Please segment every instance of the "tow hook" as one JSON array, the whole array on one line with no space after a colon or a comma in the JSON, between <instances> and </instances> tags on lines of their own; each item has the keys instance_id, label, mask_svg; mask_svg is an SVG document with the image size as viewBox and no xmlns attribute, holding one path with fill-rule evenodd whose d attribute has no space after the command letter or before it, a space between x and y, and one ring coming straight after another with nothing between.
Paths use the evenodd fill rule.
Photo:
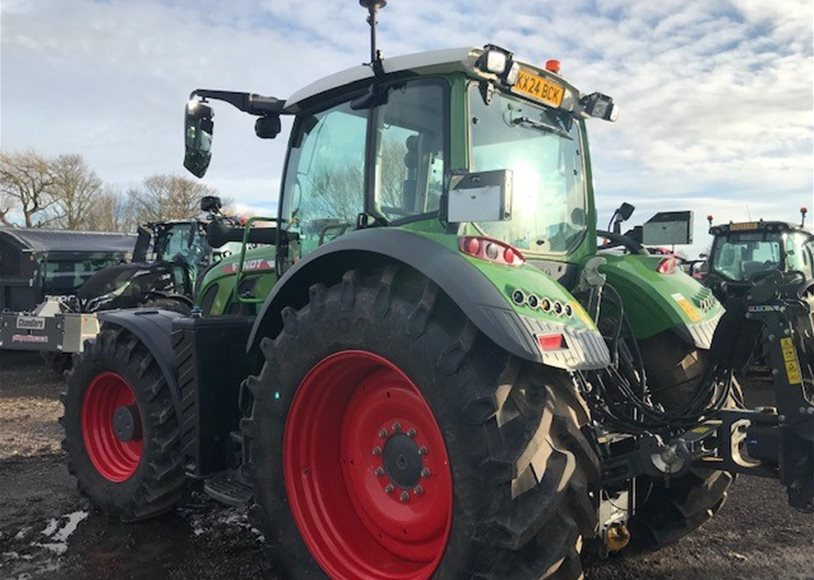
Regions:
<instances>
[{"instance_id":1,"label":"tow hook","mask_svg":"<svg viewBox=\"0 0 814 580\"><path fill-rule=\"evenodd\" d=\"M625 548L630 543L631 535L625 523L620 522L612 525L606 530L605 537L605 542L607 547L610 552L617 552Z\"/></svg>"}]
</instances>

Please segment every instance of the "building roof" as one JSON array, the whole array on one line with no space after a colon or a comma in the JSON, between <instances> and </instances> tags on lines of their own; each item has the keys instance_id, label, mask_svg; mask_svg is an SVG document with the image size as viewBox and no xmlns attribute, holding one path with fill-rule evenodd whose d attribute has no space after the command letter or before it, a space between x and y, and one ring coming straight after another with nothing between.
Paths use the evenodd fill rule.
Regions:
<instances>
[{"instance_id":1,"label":"building roof","mask_svg":"<svg viewBox=\"0 0 814 580\"><path fill-rule=\"evenodd\" d=\"M26 251L40 252L125 253L132 252L135 244L136 236L132 234L128 234L101 232L85 232L31 228L0 227L0 241L7 240L14 240Z\"/></svg>"}]
</instances>

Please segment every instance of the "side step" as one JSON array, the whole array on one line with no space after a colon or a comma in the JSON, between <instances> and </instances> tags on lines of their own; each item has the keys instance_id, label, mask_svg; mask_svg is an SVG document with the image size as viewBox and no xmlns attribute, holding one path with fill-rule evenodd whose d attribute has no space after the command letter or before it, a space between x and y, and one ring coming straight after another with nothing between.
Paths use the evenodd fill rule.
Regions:
<instances>
[{"instance_id":1,"label":"side step","mask_svg":"<svg viewBox=\"0 0 814 580\"><path fill-rule=\"evenodd\" d=\"M251 487L245 484L235 470L226 470L215 475L204 482L204 492L209 496L219 502L236 507L246 507L250 502L253 497L253 491Z\"/></svg>"}]
</instances>

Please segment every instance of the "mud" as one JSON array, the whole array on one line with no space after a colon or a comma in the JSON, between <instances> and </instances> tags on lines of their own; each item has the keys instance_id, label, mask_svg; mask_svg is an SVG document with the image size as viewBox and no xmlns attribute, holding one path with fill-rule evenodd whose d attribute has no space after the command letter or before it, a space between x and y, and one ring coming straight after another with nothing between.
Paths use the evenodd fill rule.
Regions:
<instances>
[{"instance_id":1,"label":"mud","mask_svg":"<svg viewBox=\"0 0 814 580\"><path fill-rule=\"evenodd\" d=\"M61 379L48 372L36 355L0 352L0 579L127 579L236 578L275 580L262 555L262 537L248 522L242 509L224 507L196 492L188 506L158 520L137 524L121 524L96 513L80 494L66 469L59 426ZM814 579L814 517L797 513L787 506L782 488L774 481L742 477L734 484L730 498L718 516L694 534L675 545L655 553L626 558L614 558L594 565L587 573L588 580L647 579ZM746 390L765 388L766 383L753 379Z\"/></svg>"}]
</instances>

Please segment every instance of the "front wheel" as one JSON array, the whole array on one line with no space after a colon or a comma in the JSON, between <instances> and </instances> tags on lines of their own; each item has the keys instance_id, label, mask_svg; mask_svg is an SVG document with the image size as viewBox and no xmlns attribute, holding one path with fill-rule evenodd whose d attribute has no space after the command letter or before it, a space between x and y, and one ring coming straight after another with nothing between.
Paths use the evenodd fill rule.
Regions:
<instances>
[{"instance_id":1,"label":"front wheel","mask_svg":"<svg viewBox=\"0 0 814 580\"><path fill-rule=\"evenodd\" d=\"M254 476L256 510L273 560L288 577L377 578L412 580L431 578L578 578L581 573L579 551L583 537L592 535L596 521L592 493L598 474L597 456L581 430L589 417L566 374L514 358L477 331L433 283L406 269L388 268L371 276L349 271L337 286L313 285L308 305L283 311L284 328L276 338L262 341L266 362L261 375L245 382L254 401L243 426L247 470Z\"/></svg>"},{"instance_id":2,"label":"front wheel","mask_svg":"<svg viewBox=\"0 0 814 580\"><path fill-rule=\"evenodd\" d=\"M64 417L60 419L65 431L63 447L68 453L68 471L77 478L79 487L101 511L125 521L143 520L167 512L185 499L185 476L182 468L178 420L167 382L149 350L132 334L118 327L106 326L84 352L75 358L73 369L66 374L67 391L64 397Z\"/></svg>"}]
</instances>

